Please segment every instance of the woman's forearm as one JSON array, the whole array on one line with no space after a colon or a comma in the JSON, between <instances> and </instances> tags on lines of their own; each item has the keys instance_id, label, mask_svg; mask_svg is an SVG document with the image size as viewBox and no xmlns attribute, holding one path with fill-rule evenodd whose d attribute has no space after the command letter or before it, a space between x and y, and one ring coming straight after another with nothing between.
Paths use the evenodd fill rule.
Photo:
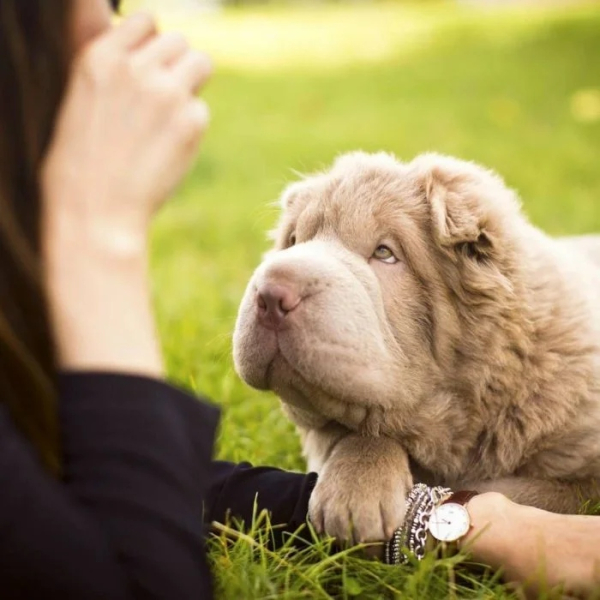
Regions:
<instances>
[{"instance_id":1,"label":"woman's forearm","mask_svg":"<svg viewBox=\"0 0 600 600\"><path fill-rule=\"evenodd\" d=\"M506 580L522 583L531 595L537 594L538 590L563 585L567 591L574 594L588 594L600 585L600 517L556 514L530 507L515 504L499 494L490 493L477 496L470 501L468 507L473 526L461 546L471 552L476 561L504 570Z\"/></svg>"},{"instance_id":2,"label":"woman's forearm","mask_svg":"<svg viewBox=\"0 0 600 600\"><path fill-rule=\"evenodd\" d=\"M46 224L45 237L46 281L61 368L71 370L97 370L127 372L156 377L162 377L163 367L153 319L149 286L147 280L146 254L143 241L121 240L114 238L110 230L101 231L97 223L75 218L69 213L55 210Z\"/></svg>"}]
</instances>

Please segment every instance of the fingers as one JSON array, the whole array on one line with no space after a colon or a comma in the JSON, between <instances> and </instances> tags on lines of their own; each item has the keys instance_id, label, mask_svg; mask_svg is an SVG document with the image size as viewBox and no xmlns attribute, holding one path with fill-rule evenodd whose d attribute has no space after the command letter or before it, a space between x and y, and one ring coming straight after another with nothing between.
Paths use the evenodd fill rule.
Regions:
<instances>
[{"instance_id":1,"label":"fingers","mask_svg":"<svg viewBox=\"0 0 600 600\"><path fill-rule=\"evenodd\" d=\"M174 32L170 32L165 34L156 36L144 45L135 53L134 60L143 67L165 67L173 64L190 52L188 43L181 34Z\"/></svg>"},{"instance_id":2,"label":"fingers","mask_svg":"<svg viewBox=\"0 0 600 600\"><path fill-rule=\"evenodd\" d=\"M188 90L195 95L205 83L211 75L212 67L211 62L205 54L195 51L188 51L173 67L173 74L184 86Z\"/></svg>"},{"instance_id":3,"label":"fingers","mask_svg":"<svg viewBox=\"0 0 600 600\"><path fill-rule=\"evenodd\" d=\"M203 53L191 49L184 37L177 33L172 32L156 36L138 49L133 56L134 63L143 69L167 69L170 76L188 92L195 95L206 82L210 76L212 68L209 58Z\"/></svg>"},{"instance_id":4,"label":"fingers","mask_svg":"<svg viewBox=\"0 0 600 600\"><path fill-rule=\"evenodd\" d=\"M200 52L190 49L188 43L181 34L174 32L158 35L156 23L152 16L146 13L139 13L127 19L104 36L103 45L109 46L114 45L125 51L134 52L133 60L142 67L172 67L174 76L191 92L196 93L209 77L211 72L211 63L207 56Z\"/></svg>"},{"instance_id":5,"label":"fingers","mask_svg":"<svg viewBox=\"0 0 600 600\"><path fill-rule=\"evenodd\" d=\"M157 28L156 23L153 17L146 13L138 13L126 19L118 26L113 29L106 35L105 40L109 43L113 43L123 50L130 51L134 50L139 47L145 42L157 34Z\"/></svg>"},{"instance_id":6,"label":"fingers","mask_svg":"<svg viewBox=\"0 0 600 600\"><path fill-rule=\"evenodd\" d=\"M194 146L198 144L208 126L210 118L210 113L207 105L204 101L197 99L193 99L186 108L182 116L181 126L184 128L184 136L190 145Z\"/></svg>"}]
</instances>

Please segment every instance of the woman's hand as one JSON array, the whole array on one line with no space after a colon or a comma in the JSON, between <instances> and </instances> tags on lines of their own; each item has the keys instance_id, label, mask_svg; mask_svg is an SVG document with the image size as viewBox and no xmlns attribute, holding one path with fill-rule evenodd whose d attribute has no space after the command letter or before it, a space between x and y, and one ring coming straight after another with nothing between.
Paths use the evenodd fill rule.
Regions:
<instances>
[{"instance_id":1,"label":"woman's hand","mask_svg":"<svg viewBox=\"0 0 600 600\"><path fill-rule=\"evenodd\" d=\"M516 504L500 494L488 492L475 497L467 503L472 525L470 532L461 542L462 547L473 555L476 561L502 570L505 580L522 585L528 598L536 598L557 587L563 586L566 595L587 597L600 588L600 552L597 547L600 536L600 517L594 516L556 514L531 507Z\"/></svg>"},{"instance_id":2,"label":"woman's hand","mask_svg":"<svg viewBox=\"0 0 600 600\"><path fill-rule=\"evenodd\" d=\"M51 236L54 219L68 217L69 221L109 244L116 240L139 244L144 241L150 217L171 193L190 167L208 120L208 109L195 95L210 74L209 60L202 54L190 49L183 37L176 34L157 35L154 22L148 14L137 14L94 41L74 60L72 76L58 120L55 136L48 154L43 173L46 218Z\"/></svg>"},{"instance_id":3,"label":"woman's hand","mask_svg":"<svg viewBox=\"0 0 600 600\"><path fill-rule=\"evenodd\" d=\"M208 120L208 110L195 96L210 73L208 58L190 49L182 37L172 34L158 35L152 18L141 13L96 39L74 60L72 75L41 176L44 201L43 240L46 282L60 365L63 369L124 371L161 377L163 368L155 332L146 269L146 236L151 216L168 197L190 167Z\"/></svg>"}]
</instances>

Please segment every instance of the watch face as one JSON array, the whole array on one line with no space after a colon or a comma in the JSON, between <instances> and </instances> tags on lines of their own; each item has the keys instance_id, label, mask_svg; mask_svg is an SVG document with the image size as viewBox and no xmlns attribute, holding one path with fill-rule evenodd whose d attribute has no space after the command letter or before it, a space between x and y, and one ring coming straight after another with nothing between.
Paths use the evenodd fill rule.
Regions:
<instances>
[{"instance_id":1,"label":"watch face","mask_svg":"<svg viewBox=\"0 0 600 600\"><path fill-rule=\"evenodd\" d=\"M432 512L428 526L429 530L434 538L440 541L447 542L452 542L457 540L463 536L468 532L470 525L470 517L465 507L459 504L453 503L447 503L439 506Z\"/></svg>"}]
</instances>

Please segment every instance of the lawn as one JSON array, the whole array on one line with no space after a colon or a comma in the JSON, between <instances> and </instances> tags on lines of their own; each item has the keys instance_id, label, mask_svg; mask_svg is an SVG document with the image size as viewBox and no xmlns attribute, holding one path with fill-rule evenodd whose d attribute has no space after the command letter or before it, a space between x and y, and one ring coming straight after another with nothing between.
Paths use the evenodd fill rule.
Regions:
<instances>
[{"instance_id":1,"label":"lawn","mask_svg":"<svg viewBox=\"0 0 600 600\"><path fill-rule=\"evenodd\" d=\"M429 1L418 4L343 3L325 6L304 3L302 8L255 8L215 14L163 13L164 27L185 29L196 45L212 52L217 73L206 94L214 119L196 167L177 196L157 219L153 234L153 273L158 319L170 377L214 399L224 410L218 453L220 457L302 470L304 466L295 432L280 411L275 397L248 389L234 374L231 357L231 337L237 306L250 274L268 245L264 234L277 217L271 204L295 172L322 168L341 152L352 149L389 150L404 160L431 149L478 161L496 169L521 194L526 212L536 224L557 235L600 231L600 6L492 9ZM351 551L330 557L324 543L300 553L287 549L271 555L262 542L265 531L259 528L229 544L223 536L210 542L219 598L493 598L510 597L510 592L488 577L473 578L453 561L431 561L403 570L363 561Z\"/></svg>"}]
</instances>

